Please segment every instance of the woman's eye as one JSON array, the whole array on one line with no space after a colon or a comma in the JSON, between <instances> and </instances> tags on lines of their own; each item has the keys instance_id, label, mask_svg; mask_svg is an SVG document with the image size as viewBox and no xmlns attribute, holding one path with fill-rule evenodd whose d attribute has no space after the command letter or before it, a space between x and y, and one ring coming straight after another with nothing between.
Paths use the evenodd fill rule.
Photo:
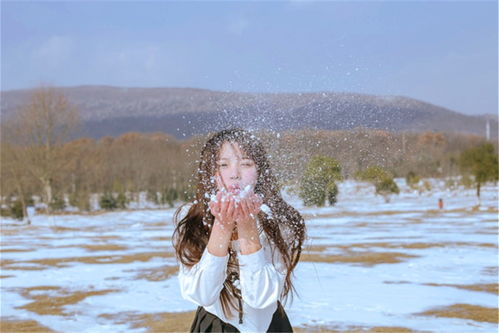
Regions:
<instances>
[{"instance_id":1,"label":"woman's eye","mask_svg":"<svg viewBox=\"0 0 499 333\"><path fill-rule=\"evenodd\" d=\"M253 165L251 164L253 163L244 163L243 166L248 166L248 167Z\"/></svg>"}]
</instances>

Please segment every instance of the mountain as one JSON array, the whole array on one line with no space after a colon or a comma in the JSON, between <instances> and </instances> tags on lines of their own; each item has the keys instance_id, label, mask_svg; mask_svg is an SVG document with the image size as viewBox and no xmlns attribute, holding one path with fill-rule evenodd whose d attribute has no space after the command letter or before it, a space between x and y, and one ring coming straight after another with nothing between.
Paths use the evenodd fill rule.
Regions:
<instances>
[{"instance_id":1,"label":"mountain","mask_svg":"<svg viewBox=\"0 0 499 333\"><path fill-rule=\"evenodd\" d=\"M352 93L319 92L315 93L249 93L225 92L188 88L126 88L106 86L78 86L59 88L81 111L84 124L81 136L89 136L95 138L106 136L117 136L126 132L165 132L181 139L231 126L241 126L245 128L281 130L310 128L335 130L362 127L399 131L434 131L467 133L484 136L487 118L489 122L491 138L498 138L498 116L489 114L476 116L467 115L411 98L399 96L380 96ZM1 92L1 119L6 119L15 113L17 108L29 100L31 90L12 90Z\"/></svg>"}]
</instances>

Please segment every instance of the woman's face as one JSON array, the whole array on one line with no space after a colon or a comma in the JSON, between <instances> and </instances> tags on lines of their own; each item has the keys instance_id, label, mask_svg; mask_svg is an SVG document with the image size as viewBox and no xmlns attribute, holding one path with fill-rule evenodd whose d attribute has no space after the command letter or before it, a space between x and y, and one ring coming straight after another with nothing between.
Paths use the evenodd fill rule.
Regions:
<instances>
[{"instance_id":1,"label":"woman's face","mask_svg":"<svg viewBox=\"0 0 499 333\"><path fill-rule=\"evenodd\" d=\"M228 191L233 192L237 192L243 189L249 184L253 190L257 180L257 169L256 164L240 147L238 143L234 142L225 142L221 148L219 158L217 162L218 170L215 175L215 176L219 175L223 184Z\"/></svg>"}]
</instances>

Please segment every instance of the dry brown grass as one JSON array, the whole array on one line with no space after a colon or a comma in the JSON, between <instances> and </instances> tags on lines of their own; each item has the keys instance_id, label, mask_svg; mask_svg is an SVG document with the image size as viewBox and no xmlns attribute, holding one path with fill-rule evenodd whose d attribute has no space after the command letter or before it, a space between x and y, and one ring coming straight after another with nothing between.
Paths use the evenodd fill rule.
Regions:
<instances>
[{"instance_id":1,"label":"dry brown grass","mask_svg":"<svg viewBox=\"0 0 499 333\"><path fill-rule=\"evenodd\" d=\"M487 243L465 242L435 242L431 243L425 242L403 243L396 243L378 242L371 243L351 244L360 247L372 247L370 246L378 247L393 248L416 249L421 249L441 247L469 246L497 248L499 245L492 243Z\"/></svg>"},{"instance_id":2,"label":"dry brown grass","mask_svg":"<svg viewBox=\"0 0 499 333\"><path fill-rule=\"evenodd\" d=\"M472 284L468 285L450 284L427 283L426 283L424 283L424 285L435 286L445 286L452 287L469 290L474 291L485 292L494 294L499 295L499 284Z\"/></svg>"},{"instance_id":3,"label":"dry brown grass","mask_svg":"<svg viewBox=\"0 0 499 333\"><path fill-rule=\"evenodd\" d=\"M332 248L336 246L337 245L310 245L303 248L303 253L318 252L322 252L328 249L328 248Z\"/></svg>"},{"instance_id":4,"label":"dry brown grass","mask_svg":"<svg viewBox=\"0 0 499 333\"><path fill-rule=\"evenodd\" d=\"M451 284L428 283L422 283L422 285L433 286L453 287L463 289L474 291L491 293L494 294L499 295L499 284L471 284L467 285ZM389 284L410 284L414 282L406 281L384 281L384 283Z\"/></svg>"},{"instance_id":5,"label":"dry brown grass","mask_svg":"<svg viewBox=\"0 0 499 333\"><path fill-rule=\"evenodd\" d=\"M0 266L3 268L1 269L16 270L27 271L44 270L48 268L49 267L37 266L16 266L15 263L5 264L5 266L3 260Z\"/></svg>"},{"instance_id":6,"label":"dry brown grass","mask_svg":"<svg viewBox=\"0 0 499 333\"><path fill-rule=\"evenodd\" d=\"M153 237L149 238L150 240L155 241L170 241L173 239L170 237L159 236L157 237Z\"/></svg>"},{"instance_id":7,"label":"dry brown grass","mask_svg":"<svg viewBox=\"0 0 499 333\"><path fill-rule=\"evenodd\" d=\"M51 230L57 233L62 232L73 232L90 231L94 230L98 227L94 226L90 227L73 227L55 226L50 226L50 230Z\"/></svg>"},{"instance_id":8,"label":"dry brown grass","mask_svg":"<svg viewBox=\"0 0 499 333\"><path fill-rule=\"evenodd\" d=\"M0 266L4 269L16 269L35 270L46 269L42 266L65 267L70 263L74 262L76 263L99 264L130 263L139 261L146 262L154 258L160 257L161 258L170 258L174 256L174 254L166 251L158 251L156 252L147 252L132 254L115 255L74 257L60 258L40 259L24 261L2 260ZM29 267L15 266L20 263L38 264L41 267Z\"/></svg>"},{"instance_id":9,"label":"dry brown grass","mask_svg":"<svg viewBox=\"0 0 499 333\"><path fill-rule=\"evenodd\" d=\"M465 208L457 208L455 209L431 209L426 211L418 210L403 211L403 212L395 210L387 211L359 212L354 212L350 211L346 212L331 213L315 214L302 214L305 220L313 219L326 218L348 217L363 216L385 216L396 215L419 214L424 214L422 217L430 217L439 216L443 214L450 213L462 213L466 215L473 215L476 211L470 211ZM409 217L408 218L402 217L405 219L411 219L417 223L421 220L421 217ZM487 211L490 212L499 212L498 208L489 207ZM374 223L378 224L379 220Z\"/></svg>"},{"instance_id":10,"label":"dry brown grass","mask_svg":"<svg viewBox=\"0 0 499 333\"><path fill-rule=\"evenodd\" d=\"M468 319L480 322L499 323L499 313L497 308L491 308L474 305L464 304L454 304L450 306L441 307L418 313L416 315L441 317L456 318Z\"/></svg>"},{"instance_id":11,"label":"dry brown grass","mask_svg":"<svg viewBox=\"0 0 499 333\"><path fill-rule=\"evenodd\" d=\"M107 319L111 319L118 324L122 324L131 323L132 328L148 328L147 333L174 332L188 332L194 318L196 312L185 312L173 313L169 312L149 314L140 314L127 312L119 314L104 314L99 316ZM347 330L337 330L333 328L322 326L305 325L300 327L293 327L295 332L341 332L358 333L363 332L380 333L384 332L391 333L412 333L417 332L407 328L401 327L359 327L353 326Z\"/></svg>"},{"instance_id":12,"label":"dry brown grass","mask_svg":"<svg viewBox=\"0 0 499 333\"><path fill-rule=\"evenodd\" d=\"M362 243L355 243L340 245L336 244L326 245L314 245L308 246L304 248L304 252L308 251L311 252L320 252L324 251L329 248L337 248L347 250L353 248L363 248L363 249L375 247L383 248L398 249L416 249L439 248L445 247L466 246L486 247L491 248L498 248L498 245L493 243L486 243L464 242L416 242L410 243L388 242L366 242Z\"/></svg>"},{"instance_id":13,"label":"dry brown grass","mask_svg":"<svg viewBox=\"0 0 499 333\"><path fill-rule=\"evenodd\" d=\"M24 228L6 228L0 227L0 235L5 236L17 235L25 231ZM31 229L35 228L36 227L31 227ZM5 243L4 246L6 245Z\"/></svg>"},{"instance_id":14,"label":"dry brown grass","mask_svg":"<svg viewBox=\"0 0 499 333\"><path fill-rule=\"evenodd\" d=\"M83 248L89 251L121 251L129 249L127 246L125 246L114 244L97 244L89 245L85 244L82 244L78 245L74 245L74 247L78 247Z\"/></svg>"},{"instance_id":15,"label":"dry brown grass","mask_svg":"<svg viewBox=\"0 0 499 333\"><path fill-rule=\"evenodd\" d=\"M104 240L116 240L123 239L123 237L115 235L100 235L102 236L87 238L90 240L96 242Z\"/></svg>"},{"instance_id":16,"label":"dry brown grass","mask_svg":"<svg viewBox=\"0 0 499 333\"><path fill-rule=\"evenodd\" d=\"M110 211L108 210L83 211L78 212L54 211L49 214L44 210L40 210L36 212L36 215L63 216L73 215L76 216L95 216L118 212L133 212L140 211L161 210L170 209L168 208L136 208L132 209L131 208L127 209L118 209Z\"/></svg>"},{"instance_id":17,"label":"dry brown grass","mask_svg":"<svg viewBox=\"0 0 499 333\"><path fill-rule=\"evenodd\" d=\"M71 304L75 304L90 296L103 295L114 292L119 292L119 289L113 289L90 291L72 291L53 286L36 286L38 287L23 288L20 292L23 297L34 300L34 301L18 308L27 310L42 315L50 315L65 316L70 315L62 312L62 307ZM32 291L49 291L47 294L39 294L31 295ZM60 295L53 295L50 291L55 291Z\"/></svg>"},{"instance_id":18,"label":"dry brown grass","mask_svg":"<svg viewBox=\"0 0 499 333\"><path fill-rule=\"evenodd\" d=\"M353 326L348 326L348 328L341 328L332 326L314 325L305 325L293 328L296 333L314 332L333 333L390 333L407 333L424 332L422 331L416 331L408 328L393 326L377 326L373 327Z\"/></svg>"},{"instance_id":19,"label":"dry brown grass","mask_svg":"<svg viewBox=\"0 0 499 333\"><path fill-rule=\"evenodd\" d=\"M397 252L352 252L354 251L339 255L326 255L303 253L300 258L300 261L333 263L355 263L367 266L373 266L378 264L395 263L399 263L409 258L413 258L418 256Z\"/></svg>"},{"instance_id":20,"label":"dry brown grass","mask_svg":"<svg viewBox=\"0 0 499 333\"><path fill-rule=\"evenodd\" d=\"M145 279L149 281L162 281L166 280L178 272L179 266L164 266L162 267L142 269L138 269L124 270L124 272L136 272L138 273L132 278L137 279Z\"/></svg>"},{"instance_id":21,"label":"dry brown grass","mask_svg":"<svg viewBox=\"0 0 499 333\"><path fill-rule=\"evenodd\" d=\"M6 318L2 318L0 321L0 331L3 333L21 333L28 332L33 333L31 332L42 333L49 333L56 332L40 324L36 321L32 320L13 320Z\"/></svg>"},{"instance_id":22,"label":"dry brown grass","mask_svg":"<svg viewBox=\"0 0 499 333\"><path fill-rule=\"evenodd\" d=\"M18 252L31 252L36 250L34 249L0 249L0 253L10 253L15 252L13 253Z\"/></svg>"},{"instance_id":23,"label":"dry brown grass","mask_svg":"<svg viewBox=\"0 0 499 333\"><path fill-rule=\"evenodd\" d=\"M126 312L115 314L102 314L98 316L110 320L117 324L130 324L132 328L147 328L147 332L188 332L195 315L194 311L190 312L169 312L146 314L142 314L131 312Z\"/></svg>"},{"instance_id":24,"label":"dry brown grass","mask_svg":"<svg viewBox=\"0 0 499 333\"><path fill-rule=\"evenodd\" d=\"M402 212L394 210L392 211L384 211L362 212L355 212L351 211L332 213L327 213L319 214L321 213L309 214L302 214L305 220L313 219L330 218L348 217L365 216L373 216L396 215L400 215ZM403 214L407 214L412 213L420 214L422 212L417 210L411 211L404 211Z\"/></svg>"},{"instance_id":25,"label":"dry brown grass","mask_svg":"<svg viewBox=\"0 0 499 333\"><path fill-rule=\"evenodd\" d=\"M499 275L499 266L488 266L484 268L483 267L482 272L483 274L488 275L495 276Z\"/></svg>"}]
</instances>

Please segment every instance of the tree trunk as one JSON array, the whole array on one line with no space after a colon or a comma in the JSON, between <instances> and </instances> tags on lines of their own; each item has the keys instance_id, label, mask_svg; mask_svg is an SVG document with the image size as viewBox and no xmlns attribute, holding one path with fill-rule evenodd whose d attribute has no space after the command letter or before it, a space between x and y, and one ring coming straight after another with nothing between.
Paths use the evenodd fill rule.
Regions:
<instances>
[{"instance_id":1,"label":"tree trunk","mask_svg":"<svg viewBox=\"0 0 499 333\"><path fill-rule=\"evenodd\" d=\"M50 205L52 202L52 187L49 179L42 179L43 187L45 194L47 202L47 210L50 215L51 212Z\"/></svg>"},{"instance_id":2,"label":"tree trunk","mask_svg":"<svg viewBox=\"0 0 499 333\"><path fill-rule=\"evenodd\" d=\"M21 200L23 212L23 220L26 220L26 222L29 226L31 223L27 210L27 207L25 199L23 195L21 195Z\"/></svg>"},{"instance_id":3,"label":"tree trunk","mask_svg":"<svg viewBox=\"0 0 499 333\"><path fill-rule=\"evenodd\" d=\"M27 220L26 221L29 226L31 223L29 216L27 212L27 207L26 203L25 196L22 185L20 179L19 180L16 176L16 183L19 194L19 195L21 202L23 214L23 221Z\"/></svg>"},{"instance_id":4,"label":"tree trunk","mask_svg":"<svg viewBox=\"0 0 499 333\"><path fill-rule=\"evenodd\" d=\"M478 206L482 205L481 204L481 200L480 196L481 184L479 181L477 184L477 190Z\"/></svg>"}]
</instances>

